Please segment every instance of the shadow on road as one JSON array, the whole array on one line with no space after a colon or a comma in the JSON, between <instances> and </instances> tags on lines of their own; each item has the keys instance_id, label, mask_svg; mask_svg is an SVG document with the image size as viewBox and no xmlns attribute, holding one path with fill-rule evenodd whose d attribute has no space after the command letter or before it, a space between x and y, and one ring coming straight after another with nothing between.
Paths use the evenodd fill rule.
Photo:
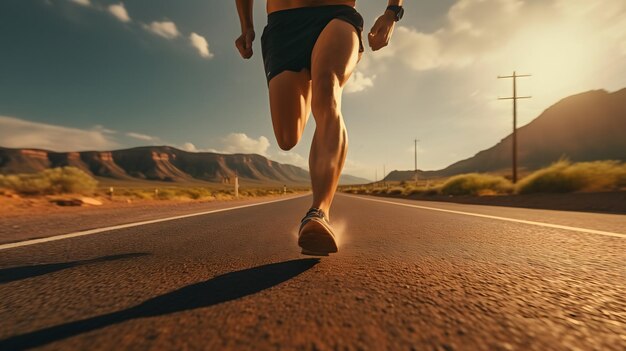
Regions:
<instances>
[{"instance_id":1,"label":"shadow on road","mask_svg":"<svg viewBox=\"0 0 626 351\"><path fill-rule=\"evenodd\" d=\"M91 259L69 262L45 264L28 266L5 268L0 270L0 284L3 284L11 282L47 274L70 268L91 264L137 257L150 255L147 253L129 253L125 254L107 256Z\"/></svg>"},{"instance_id":2,"label":"shadow on road","mask_svg":"<svg viewBox=\"0 0 626 351\"><path fill-rule=\"evenodd\" d=\"M7 350L27 349L44 345L49 343L137 318L153 317L210 306L244 297L272 287L291 279L313 267L320 261L316 258L294 260L266 265L224 274L203 282L193 284L148 300L136 306L123 310L99 316L55 326L8 338L0 341L0 349Z\"/></svg>"}]
</instances>

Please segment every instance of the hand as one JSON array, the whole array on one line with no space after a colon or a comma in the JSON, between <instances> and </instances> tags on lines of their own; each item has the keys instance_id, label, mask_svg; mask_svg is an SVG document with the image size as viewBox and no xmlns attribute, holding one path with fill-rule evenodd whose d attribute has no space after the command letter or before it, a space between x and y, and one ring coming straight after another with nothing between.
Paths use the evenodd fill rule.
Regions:
<instances>
[{"instance_id":1,"label":"hand","mask_svg":"<svg viewBox=\"0 0 626 351\"><path fill-rule=\"evenodd\" d=\"M255 33L253 29L247 29L236 39L235 44L241 56L245 59L249 59L253 54L252 43L255 38Z\"/></svg>"},{"instance_id":2,"label":"hand","mask_svg":"<svg viewBox=\"0 0 626 351\"><path fill-rule=\"evenodd\" d=\"M369 44L373 51L376 51L388 45L390 39L394 29L395 25L395 18L393 12L387 11L378 18L369 33L368 38Z\"/></svg>"}]
</instances>

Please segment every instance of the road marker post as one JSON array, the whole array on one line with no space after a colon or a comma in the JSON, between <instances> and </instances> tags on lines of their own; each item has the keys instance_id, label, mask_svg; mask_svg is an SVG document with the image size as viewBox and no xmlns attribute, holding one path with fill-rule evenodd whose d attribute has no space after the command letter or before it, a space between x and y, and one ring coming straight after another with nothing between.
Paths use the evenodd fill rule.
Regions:
<instances>
[{"instance_id":1,"label":"road marker post","mask_svg":"<svg viewBox=\"0 0 626 351\"><path fill-rule=\"evenodd\" d=\"M235 190L235 197L238 198L239 198L239 185L238 176L236 173L235 178L235 183L234 181Z\"/></svg>"}]
</instances>

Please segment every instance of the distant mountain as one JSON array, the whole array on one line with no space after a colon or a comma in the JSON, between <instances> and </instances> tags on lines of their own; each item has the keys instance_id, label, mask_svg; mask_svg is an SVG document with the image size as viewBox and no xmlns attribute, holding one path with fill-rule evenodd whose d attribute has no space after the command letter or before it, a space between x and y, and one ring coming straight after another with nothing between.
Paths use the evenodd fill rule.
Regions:
<instances>
[{"instance_id":1,"label":"distant mountain","mask_svg":"<svg viewBox=\"0 0 626 351\"><path fill-rule=\"evenodd\" d=\"M347 174L342 174L339 181L340 185L349 185L366 184L371 182L372 181L364 178L354 176Z\"/></svg>"},{"instance_id":2,"label":"distant mountain","mask_svg":"<svg viewBox=\"0 0 626 351\"><path fill-rule=\"evenodd\" d=\"M602 90L591 91L565 98L546 110L538 117L528 124L518 129L518 162L520 169L533 170L546 166L564 157L574 162L601 160L617 160L626 161L626 89L612 93ZM472 157L455 163L441 170L435 171L419 171L418 177L423 178L445 177L458 174L474 172L495 172L510 169L511 163L512 135L509 135L493 147L482 151ZM409 180L414 178L414 171L393 171L384 179L389 180Z\"/></svg>"},{"instance_id":3,"label":"distant mountain","mask_svg":"<svg viewBox=\"0 0 626 351\"><path fill-rule=\"evenodd\" d=\"M94 176L122 180L154 180L172 182L206 181L216 183L228 183L233 181L236 173L242 181L263 184L274 184L304 185L310 183L309 175L306 170L292 165L279 163L257 154L239 154L193 153L166 146L154 146L111 151L57 152L35 149L18 149L0 148L0 174L29 173L38 172L48 168L67 166L77 167ZM345 174L342 178L342 184L351 184L368 181Z\"/></svg>"}]
</instances>

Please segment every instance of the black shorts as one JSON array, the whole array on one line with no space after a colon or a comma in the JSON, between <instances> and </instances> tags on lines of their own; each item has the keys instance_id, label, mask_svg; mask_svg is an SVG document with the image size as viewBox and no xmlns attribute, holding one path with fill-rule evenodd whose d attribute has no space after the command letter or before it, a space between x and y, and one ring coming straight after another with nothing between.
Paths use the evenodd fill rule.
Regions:
<instances>
[{"instance_id":1,"label":"black shorts","mask_svg":"<svg viewBox=\"0 0 626 351\"><path fill-rule=\"evenodd\" d=\"M268 23L264 30L261 38L262 52L267 82L280 73L287 70L298 72L305 68L311 69L311 57L313 49L318 37L329 22L335 18L343 20L353 25L357 31L359 39L359 53L364 51L361 35L363 28L363 18L353 7L345 5L330 5L315 7L304 7L277 11L268 14Z\"/></svg>"}]
</instances>

